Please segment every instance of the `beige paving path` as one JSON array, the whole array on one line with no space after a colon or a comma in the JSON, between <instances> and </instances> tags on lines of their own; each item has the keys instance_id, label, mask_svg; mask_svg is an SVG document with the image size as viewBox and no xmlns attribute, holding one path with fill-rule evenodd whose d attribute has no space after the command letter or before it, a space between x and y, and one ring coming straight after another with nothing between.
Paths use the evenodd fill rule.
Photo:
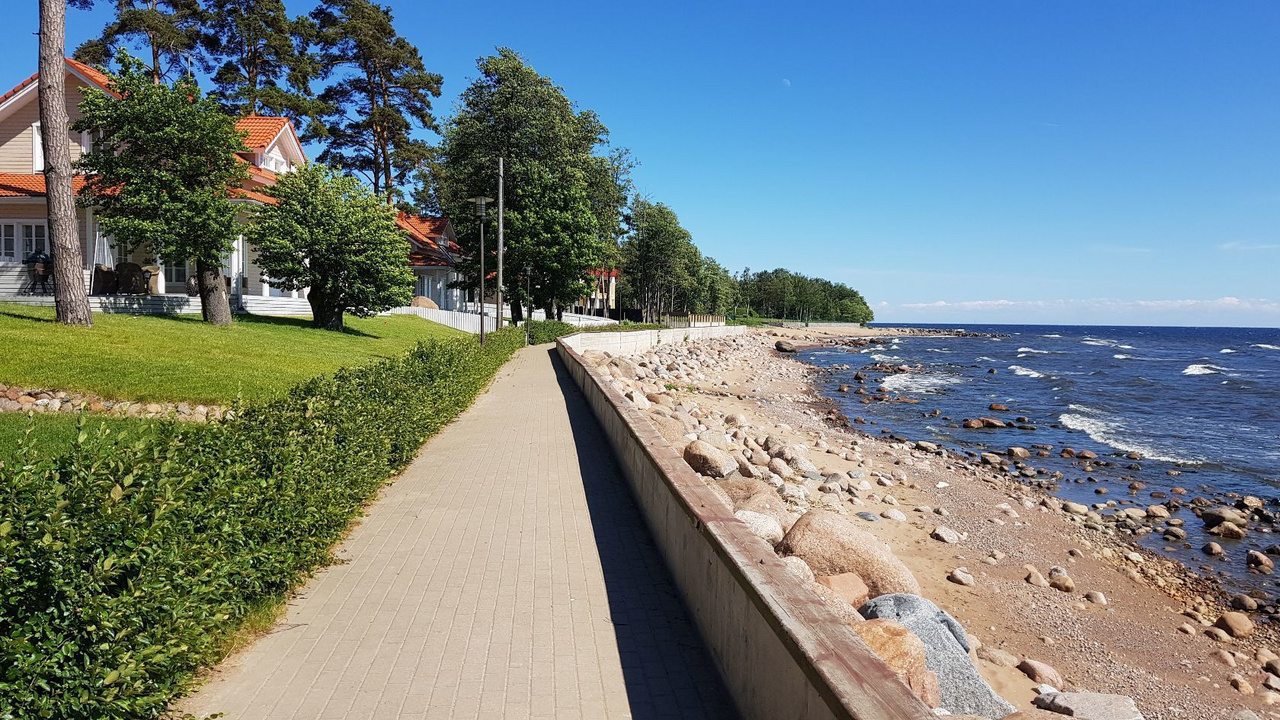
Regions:
<instances>
[{"instance_id":1,"label":"beige paving path","mask_svg":"<svg viewBox=\"0 0 1280 720\"><path fill-rule=\"evenodd\" d=\"M295 599L280 626L244 653L227 662L209 683L180 707L196 714L223 712L231 720L303 718L640 718L735 717L722 685L681 605L619 473L606 440L576 387L545 346L521 350L470 410L431 441L403 476L385 492L339 553L347 562L323 572Z\"/></svg>"}]
</instances>

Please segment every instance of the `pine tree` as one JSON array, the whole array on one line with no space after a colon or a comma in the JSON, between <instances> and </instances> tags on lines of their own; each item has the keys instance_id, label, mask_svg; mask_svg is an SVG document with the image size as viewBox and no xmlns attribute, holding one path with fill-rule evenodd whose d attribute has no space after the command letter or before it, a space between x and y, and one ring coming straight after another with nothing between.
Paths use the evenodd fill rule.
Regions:
<instances>
[{"instance_id":1,"label":"pine tree","mask_svg":"<svg viewBox=\"0 0 1280 720\"><path fill-rule=\"evenodd\" d=\"M283 115L299 120L316 115L320 106L309 86L319 74L319 60L308 50L315 33L315 24L307 17L290 18L282 0L206 0L207 15L204 48L216 66L212 79L216 89L209 94L229 113L236 115Z\"/></svg>"},{"instance_id":2,"label":"pine tree","mask_svg":"<svg viewBox=\"0 0 1280 720\"><path fill-rule=\"evenodd\" d=\"M40 0L40 20L38 98L42 134L48 227L53 251L56 318L64 324L90 326L92 319L82 272L83 256L78 233L72 177L65 85L65 50L66 0Z\"/></svg>"},{"instance_id":3,"label":"pine tree","mask_svg":"<svg viewBox=\"0 0 1280 720\"><path fill-rule=\"evenodd\" d=\"M365 0L325 0L311 15L317 26L317 48L321 67L337 76L319 95L326 108L320 125L308 131L303 139L320 141L326 146L318 161L364 176L376 193L393 205L401 195L401 185L431 157L431 144L413 136L419 129L437 129L430 101L441 94L442 76L426 71L418 49L395 31L391 9Z\"/></svg>"},{"instance_id":4,"label":"pine tree","mask_svg":"<svg viewBox=\"0 0 1280 720\"><path fill-rule=\"evenodd\" d=\"M195 69L207 70L209 66L202 48L205 14L198 0L116 0L116 18L105 27L101 36L83 43L74 53L77 59L90 64L106 66L115 58L118 49L129 46L144 50L151 62L146 66L153 82L158 84L172 73L186 74Z\"/></svg>"}]
</instances>

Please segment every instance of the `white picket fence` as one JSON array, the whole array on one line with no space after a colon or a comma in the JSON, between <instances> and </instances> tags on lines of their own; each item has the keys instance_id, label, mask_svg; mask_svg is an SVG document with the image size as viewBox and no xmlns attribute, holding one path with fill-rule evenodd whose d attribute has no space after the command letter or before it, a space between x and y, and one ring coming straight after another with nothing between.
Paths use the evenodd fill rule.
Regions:
<instances>
[{"instance_id":1,"label":"white picket fence","mask_svg":"<svg viewBox=\"0 0 1280 720\"><path fill-rule=\"evenodd\" d=\"M416 315L424 319L466 332L478 335L481 327L479 314L444 310L414 307L400 307L389 310L389 314L397 314ZM485 316L485 330L491 332L497 329L497 318L490 316Z\"/></svg>"}]
</instances>

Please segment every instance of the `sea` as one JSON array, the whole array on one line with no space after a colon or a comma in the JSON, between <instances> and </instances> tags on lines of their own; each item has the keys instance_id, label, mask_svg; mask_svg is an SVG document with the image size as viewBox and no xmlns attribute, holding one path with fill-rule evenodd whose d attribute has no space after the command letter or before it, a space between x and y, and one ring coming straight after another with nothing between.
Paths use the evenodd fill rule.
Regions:
<instances>
[{"instance_id":1,"label":"sea","mask_svg":"<svg viewBox=\"0 0 1280 720\"><path fill-rule=\"evenodd\" d=\"M917 325L936 329L962 329L981 337L909 336L866 347L828 347L802 351L800 359L832 370L820 377L818 392L838 403L849 418L863 418L863 431L932 442L969 453L1037 445L1053 446L1048 457L1031 457L1027 462L1046 475L1062 472L1054 495L1086 504L1105 502L1143 506L1165 501L1149 494L1185 488L1184 502L1199 496L1228 504L1244 494L1262 498L1272 512L1280 511L1280 329L997 325ZM1176 558L1202 573L1218 576L1228 588L1276 590L1276 580L1245 572L1245 551L1280 545L1280 527L1252 526L1246 539L1233 543L1208 535L1187 507L1174 515L1185 519L1186 542L1164 540L1159 531L1137 538L1142 545ZM1025 418L1024 429L961 429L962 419L982 417ZM854 385L857 371L863 371L867 393L882 389L887 395L913 402L861 402L864 396L837 391L840 385ZM1085 472L1080 462L1058 456L1062 447L1094 451L1104 463ZM864 371L877 362L920 367L918 372L889 374ZM1210 539L1223 544L1227 555L1214 561L1200 551ZM1010 412L990 412L992 402L1009 406ZM1146 489L1132 493L1127 486L1137 480Z\"/></svg>"}]
</instances>

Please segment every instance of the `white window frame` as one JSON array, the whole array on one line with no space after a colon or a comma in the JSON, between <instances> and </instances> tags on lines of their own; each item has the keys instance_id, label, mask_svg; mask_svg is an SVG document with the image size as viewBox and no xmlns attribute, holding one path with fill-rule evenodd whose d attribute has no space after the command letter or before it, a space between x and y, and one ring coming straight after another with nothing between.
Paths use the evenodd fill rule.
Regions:
<instances>
[{"instance_id":1,"label":"white window frame","mask_svg":"<svg viewBox=\"0 0 1280 720\"><path fill-rule=\"evenodd\" d=\"M15 264L22 264L31 253L27 248L26 227L38 226L44 229L43 238L43 251L47 254L52 255L52 245L45 219L15 219L0 220L0 263ZM12 236L5 235L8 228L12 228ZM12 246L7 244L12 239Z\"/></svg>"},{"instance_id":2,"label":"white window frame","mask_svg":"<svg viewBox=\"0 0 1280 720\"><path fill-rule=\"evenodd\" d=\"M163 266L163 272L166 284L185 288L185 284L188 278L194 275L192 265L188 260L181 263L165 263ZM175 273L180 269L183 276L179 279Z\"/></svg>"},{"instance_id":3,"label":"white window frame","mask_svg":"<svg viewBox=\"0 0 1280 720\"><path fill-rule=\"evenodd\" d=\"M32 133L32 173L42 173L44 170L44 161L41 124L37 121L31 125Z\"/></svg>"}]
</instances>

